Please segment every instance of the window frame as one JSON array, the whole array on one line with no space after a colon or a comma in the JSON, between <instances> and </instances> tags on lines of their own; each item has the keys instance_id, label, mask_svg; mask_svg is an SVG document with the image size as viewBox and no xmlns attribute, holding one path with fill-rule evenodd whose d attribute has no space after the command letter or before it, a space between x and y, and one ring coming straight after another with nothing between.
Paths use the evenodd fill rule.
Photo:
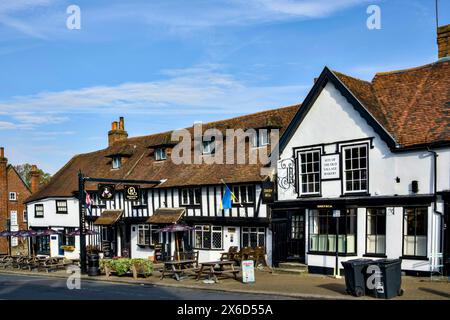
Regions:
<instances>
[{"instance_id":1,"label":"window frame","mask_svg":"<svg viewBox=\"0 0 450 320\"><path fill-rule=\"evenodd\" d=\"M321 170L321 164L322 150L317 148L313 148L315 149L301 150L297 151L298 173L298 186L297 186L300 196L320 196L322 190L321 185L322 187ZM318 183L318 191L309 192L311 191L303 192L302 188L303 184L303 177L304 175L308 177L308 175L317 175L318 179L317 182L314 178L313 182L313 189L315 188L315 184ZM303 165L302 164L302 155L305 155L306 158L308 154L312 154L312 161L311 163L313 168L313 172L303 172L302 169ZM317 162L318 164L318 170L317 173L314 169L314 164ZM318 161L314 160L314 154L318 153ZM308 167L309 162L307 160L304 166ZM309 179L308 178L306 183L307 187L309 183Z\"/></svg>"},{"instance_id":2,"label":"window frame","mask_svg":"<svg viewBox=\"0 0 450 320\"><path fill-rule=\"evenodd\" d=\"M164 147L158 147L160 148L156 148L154 153L155 159L155 161L163 161L167 159L167 157L166 148Z\"/></svg>"},{"instance_id":3,"label":"window frame","mask_svg":"<svg viewBox=\"0 0 450 320\"><path fill-rule=\"evenodd\" d=\"M224 240L224 230L223 226L212 225L206 224L201 225L195 225L193 230L194 236L193 235L194 245L194 249L203 250L223 250ZM220 248L214 246L214 233L220 233L221 244ZM205 247L205 234L209 234L210 239L209 240L209 245ZM198 244L197 237L198 232L201 236L200 245Z\"/></svg>"},{"instance_id":4,"label":"window frame","mask_svg":"<svg viewBox=\"0 0 450 320\"><path fill-rule=\"evenodd\" d=\"M68 205L67 200L55 200L56 214L68 214ZM62 203L64 202L65 204L66 211L65 209L65 211L61 211L58 206L58 202Z\"/></svg>"},{"instance_id":5,"label":"window frame","mask_svg":"<svg viewBox=\"0 0 450 320\"><path fill-rule=\"evenodd\" d=\"M112 159L112 169L120 169L122 165L121 157L119 156L114 156Z\"/></svg>"},{"instance_id":6,"label":"window frame","mask_svg":"<svg viewBox=\"0 0 450 320\"><path fill-rule=\"evenodd\" d=\"M343 193L348 195L355 194L369 194L369 151L370 149L368 143L359 143L357 144L345 145L341 146L342 162L341 168L342 172L342 187ZM358 164L358 169L354 169L351 163L351 169L347 170L346 166L347 160L345 151L349 149L355 149L357 148L365 148L366 153L365 156L366 161L365 162L365 168L361 169L360 164ZM347 179L346 175L347 171L352 171L350 172L359 171L361 175L361 172L365 170L365 178L366 188L364 189L360 188L359 190L347 190ZM359 181L360 185L363 180L362 178L357 179L353 179L353 172L351 180L353 184L354 181ZM361 159L361 157L355 158L352 157L352 151L350 151L350 163L355 159Z\"/></svg>"},{"instance_id":7,"label":"window frame","mask_svg":"<svg viewBox=\"0 0 450 320\"><path fill-rule=\"evenodd\" d=\"M265 248L267 243L266 234L266 228L264 227L242 227L241 230L241 247L252 247L251 244L251 234L256 234L257 247L263 247ZM263 242L264 242L262 246L260 244L260 235L264 236L263 237ZM245 243L244 238L244 234L248 234L247 241L247 243ZM252 231L252 229L256 229L256 231Z\"/></svg>"},{"instance_id":8,"label":"window frame","mask_svg":"<svg viewBox=\"0 0 450 320\"><path fill-rule=\"evenodd\" d=\"M232 185L231 190L237 199L232 198L232 204L238 205L242 204L243 205L253 205L255 202L256 194L256 190L255 185L251 184L243 184L239 185ZM242 192L241 188L245 188L245 198L243 202ZM250 201L249 194L251 194L252 199ZM251 191L253 192L249 192L249 188L253 189ZM236 191L236 187L238 191L237 193Z\"/></svg>"},{"instance_id":9,"label":"window frame","mask_svg":"<svg viewBox=\"0 0 450 320\"><path fill-rule=\"evenodd\" d=\"M11 201L18 201L17 194L16 192L9 192L8 196L8 200ZM11 197L12 196L14 197Z\"/></svg>"},{"instance_id":10,"label":"window frame","mask_svg":"<svg viewBox=\"0 0 450 320\"><path fill-rule=\"evenodd\" d=\"M428 242L429 238L428 233L428 223L429 213L428 207L424 206L411 206L407 207L404 207L402 217L403 222L402 227L402 255L405 259L409 259L428 260ZM415 224L414 231L414 255L405 254L405 237L410 236L405 234L405 223L407 223L406 219L407 215L407 209L414 209L414 219L415 217L414 224ZM425 236L425 255L417 255L417 213L418 209L425 210L424 227L425 235L418 235L421 236Z\"/></svg>"},{"instance_id":11,"label":"window frame","mask_svg":"<svg viewBox=\"0 0 450 320\"><path fill-rule=\"evenodd\" d=\"M137 235L136 245L142 247L148 246L149 247L154 246L159 243L159 233L158 236L158 240L157 242L153 235L160 228L152 224L138 224L136 229ZM141 236L140 233L142 232L144 233L143 237L144 239L143 244L140 240ZM148 242L147 244L146 237L147 239L145 232L148 232Z\"/></svg>"},{"instance_id":12,"label":"window frame","mask_svg":"<svg viewBox=\"0 0 450 320\"><path fill-rule=\"evenodd\" d=\"M386 257L386 243L387 211L387 207L367 207L366 210L366 226L365 249L365 256ZM384 252L381 253L377 252L378 238L380 235L378 232L378 220L380 216L384 216ZM368 240L369 236L375 236L375 252L368 252ZM375 234L369 233L369 216L375 217ZM374 214L368 213L372 210L378 211ZM380 215L378 212L383 209L384 214Z\"/></svg>"},{"instance_id":13,"label":"window frame","mask_svg":"<svg viewBox=\"0 0 450 320\"><path fill-rule=\"evenodd\" d=\"M34 217L37 218L44 218L44 205L42 204L35 204L34 207ZM37 215L37 210L38 206L40 208L42 208L42 215Z\"/></svg>"},{"instance_id":14,"label":"window frame","mask_svg":"<svg viewBox=\"0 0 450 320\"><path fill-rule=\"evenodd\" d=\"M330 236L336 236L336 224L337 218L333 217L333 209L313 209L308 211L308 254L317 255L336 255L336 250L335 246L330 250L329 246ZM358 226L358 220L357 208L353 207L340 209L341 213L339 220L339 233L338 242L341 236L345 236L343 251L339 250L338 255L341 256L357 256ZM316 250L312 249L312 243L314 234L317 236L318 246L320 246L320 235L326 235L326 242L326 246L325 250ZM321 224L320 217L326 217L326 225L327 233L320 233ZM354 245L351 252L349 252L348 243L349 235L353 235ZM318 232L314 233L313 221L315 216L313 212L317 211L317 224ZM345 224L345 233L342 233L341 224ZM349 233L349 229L354 229L353 233ZM334 225L334 232L329 233L331 228L332 230ZM348 226L353 220L353 226ZM320 212L327 212L327 214L320 214ZM333 221L330 227L329 221ZM336 237L333 240L336 241ZM338 243L338 249L339 247L339 241Z\"/></svg>"},{"instance_id":15,"label":"window frame","mask_svg":"<svg viewBox=\"0 0 450 320\"><path fill-rule=\"evenodd\" d=\"M186 206L201 206L202 200L202 198L201 187L194 187L190 188L182 188L180 191L180 201L181 205ZM185 202L184 192L186 192L187 198L187 202ZM198 200L197 196L199 196Z\"/></svg>"}]
</instances>

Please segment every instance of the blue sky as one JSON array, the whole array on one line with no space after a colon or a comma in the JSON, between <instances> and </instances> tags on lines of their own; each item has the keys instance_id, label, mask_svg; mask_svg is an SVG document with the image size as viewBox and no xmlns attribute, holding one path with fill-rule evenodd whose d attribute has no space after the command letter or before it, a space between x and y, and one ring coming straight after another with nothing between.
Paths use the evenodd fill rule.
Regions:
<instances>
[{"instance_id":1,"label":"blue sky","mask_svg":"<svg viewBox=\"0 0 450 320\"><path fill-rule=\"evenodd\" d=\"M92 0L67 1L63 0L0 0L0 145L5 147L9 161L15 164L33 162L52 174L74 155L106 147L109 124L120 116L125 116L125 125L130 137L189 126L195 121L211 121L301 102L325 65L353 76L370 80L376 72L400 69L433 62L437 59L434 0L334 0L245 0L136 1ZM81 10L81 30L70 30L66 28L67 6L77 4ZM381 30L368 30L366 8L373 3L381 7ZM440 0L440 25L450 23L450 0Z\"/></svg>"}]
</instances>

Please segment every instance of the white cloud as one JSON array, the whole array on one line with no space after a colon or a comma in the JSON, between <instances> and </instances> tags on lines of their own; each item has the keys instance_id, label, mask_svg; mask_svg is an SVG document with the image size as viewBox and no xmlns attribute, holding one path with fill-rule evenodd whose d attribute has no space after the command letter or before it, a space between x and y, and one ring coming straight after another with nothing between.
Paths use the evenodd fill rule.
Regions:
<instances>
[{"instance_id":1,"label":"white cloud","mask_svg":"<svg viewBox=\"0 0 450 320\"><path fill-rule=\"evenodd\" d=\"M108 114L112 113L143 114L166 114L171 113L179 115L193 114L206 115L210 114L245 113L261 110L261 108L277 107L300 102L300 98L309 86L297 85L261 86L237 80L234 76L223 72L218 65L204 65L185 69L163 70L163 74L166 78L158 81L137 83L126 83L115 86L98 86L55 92L43 92L33 95L14 97L6 101L0 101L0 114L7 115L16 121L16 125L35 127L40 125L57 124L68 120L71 114Z\"/></svg>"}]
</instances>

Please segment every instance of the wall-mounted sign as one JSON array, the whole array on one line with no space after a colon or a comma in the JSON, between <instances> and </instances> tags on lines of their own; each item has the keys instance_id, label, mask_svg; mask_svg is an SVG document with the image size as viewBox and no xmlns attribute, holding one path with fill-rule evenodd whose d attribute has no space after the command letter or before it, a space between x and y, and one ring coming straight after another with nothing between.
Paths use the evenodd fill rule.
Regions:
<instances>
[{"instance_id":1,"label":"wall-mounted sign","mask_svg":"<svg viewBox=\"0 0 450 320\"><path fill-rule=\"evenodd\" d=\"M125 185L124 189L125 191L125 196L126 200L134 201L139 200L140 196L140 190L139 186L135 185Z\"/></svg>"},{"instance_id":2,"label":"wall-mounted sign","mask_svg":"<svg viewBox=\"0 0 450 320\"><path fill-rule=\"evenodd\" d=\"M241 264L242 272L242 279L243 283L250 283L255 282L254 263L254 261L252 260L243 260Z\"/></svg>"},{"instance_id":3,"label":"wall-mounted sign","mask_svg":"<svg viewBox=\"0 0 450 320\"><path fill-rule=\"evenodd\" d=\"M318 204L317 207L319 209L324 209L333 208L333 205L327 204Z\"/></svg>"},{"instance_id":4,"label":"wall-mounted sign","mask_svg":"<svg viewBox=\"0 0 450 320\"><path fill-rule=\"evenodd\" d=\"M339 168L340 168L339 154L332 154L328 155L323 155L321 158L321 180L335 179L339 179L340 177L340 172Z\"/></svg>"},{"instance_id":5,"label":"wall-mounted sign","mask_svg":"<svg viewBox=\"0 0 450 320\"><path fill-rule=\"evenodd\" d=\"M275 194L275 186L273 182L268 181L264 181L262 184L262 202L265 203L272 203L274 202Z\"/></svg>"},{"instance_id":6,"label":"wall-mounted sign","mask_svg":"<svg viewBox=\"0 0 450 320\"><path fill-rule=\"evenodd\" d=\"M114 185L106 184L99 184L98 187L98 193L100 198L104 200L110 200L114 197L115 189Z\"/></svg>"}]
</instances>

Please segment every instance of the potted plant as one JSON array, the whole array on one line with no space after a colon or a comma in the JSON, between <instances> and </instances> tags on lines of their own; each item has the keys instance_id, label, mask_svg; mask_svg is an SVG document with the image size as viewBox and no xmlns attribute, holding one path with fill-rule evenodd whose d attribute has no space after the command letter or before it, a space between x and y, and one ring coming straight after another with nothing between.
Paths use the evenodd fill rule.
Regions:
<instances>
[{"instance_id":1,"label":"potted plant","mask_svg":"<svg viewBox=\"0 0 450 320\"><path fill-rule=\"evenodd\" d=\"M145 259L131 259L131 271L132 269L134 279L137 279L138 275L142 274L145 278L151 275L153 271L153 265L152 261Z\"/></svg>"}]
</instances>

